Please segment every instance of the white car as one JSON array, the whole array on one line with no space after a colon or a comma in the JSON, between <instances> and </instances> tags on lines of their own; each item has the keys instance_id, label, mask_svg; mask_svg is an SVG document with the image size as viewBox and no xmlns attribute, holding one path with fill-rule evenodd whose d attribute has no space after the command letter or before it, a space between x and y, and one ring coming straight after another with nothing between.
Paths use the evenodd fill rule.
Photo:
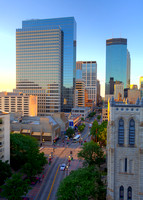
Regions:
<instances>
[{"instance_id":1,"label":"white car","mask_svg":"<svg viewBox=\"0 0 143 200\"><path fill-rule=\"evenodd\" d=\"M60 171L64 171L66 167L66 163L65 165L64 163L60 165Z\"/></svg>"}]
</instances>

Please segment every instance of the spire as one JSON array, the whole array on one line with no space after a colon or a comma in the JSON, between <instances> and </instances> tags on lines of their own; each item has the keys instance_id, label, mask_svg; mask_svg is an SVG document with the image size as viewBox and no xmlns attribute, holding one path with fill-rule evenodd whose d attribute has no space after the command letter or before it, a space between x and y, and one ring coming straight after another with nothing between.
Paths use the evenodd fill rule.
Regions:
<instances>
[{"instance_id":1,"label":"spire","mask_svg":"<svg viewBox=\"0 0 143 200\"><path fill-rule=\"evenodd\" d=\"M138 96L136 103L136 105L139 105L140 103L139 97Z\"/></svg>"}]
</instances>

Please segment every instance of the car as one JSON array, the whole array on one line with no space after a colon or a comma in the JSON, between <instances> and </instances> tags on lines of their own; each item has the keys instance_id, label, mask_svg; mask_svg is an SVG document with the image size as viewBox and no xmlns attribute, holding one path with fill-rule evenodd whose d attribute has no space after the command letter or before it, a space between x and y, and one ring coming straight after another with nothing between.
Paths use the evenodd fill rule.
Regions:
<instances>
[{"instance_id":1,"label":"car","mask_svg":"<svg viewBox=\"0 0 143 200\"><path fill-rule=\"evenodd\" d=\"M64 171L66 168L66 164L64 163L60 165L60 171Z\"/></svg>"}]
</instances>

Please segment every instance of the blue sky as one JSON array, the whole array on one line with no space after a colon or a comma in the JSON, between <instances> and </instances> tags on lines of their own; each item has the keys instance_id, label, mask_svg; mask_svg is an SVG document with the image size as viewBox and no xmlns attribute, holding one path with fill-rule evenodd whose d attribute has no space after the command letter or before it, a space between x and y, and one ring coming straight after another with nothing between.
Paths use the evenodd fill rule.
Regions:
<instances>
[{"instance_id":1,"label":"blue sky","mask_svg":"<svg viewBox=\"0 0 143 200\"><path fill-rule=\"evenodd\" d=\"M7 0L3 1L1 0L0 3L0 70L1 68L0 90L12 90L16 84L16 35L15 37L16 28L21 28L22 24L22 20L29 19L37 19L52 18L74 16L77 23L77 61L82 60L97 60L97 76L101 83L102 87L102 96L104 93L105 69L106 47L106 39L118 37L128 38L128 47L131 57L131 84L139 84L139 77L143 75L143 1L141 0L96 0L32 0Z\"/></svg>"}]
</instances>

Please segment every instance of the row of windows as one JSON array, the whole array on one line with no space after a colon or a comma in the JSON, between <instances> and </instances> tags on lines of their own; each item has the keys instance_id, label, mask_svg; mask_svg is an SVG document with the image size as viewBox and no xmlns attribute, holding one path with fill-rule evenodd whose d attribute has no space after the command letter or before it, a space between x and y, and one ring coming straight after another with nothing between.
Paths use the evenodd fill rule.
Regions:
<instances>
[{"instance_id":1,"label":"row of windows","mask_svg":"<svg viewBox=\"0 0 143 200\"><path fill-rule=\"evenodd\" d=\"M126 108L125 110L127 111L139 111L138 107L137 109L130 108L132 109ZM124 109L125 108L121 108L120 110L123 111L124 111ZM116 108L116 110L119 110L119 109L120 108Z\"/></svg>"},{"instance_id":2,"label":"row of windows","mask_svg":"<svg viewBox=\"0 0 143 200\"><path fill-rule=\"evenodd\" d=\"M132 118L129 122L129 142L128 140L129 145L135 145L135 122ZM124 120L122 119L119 120L118 131L118 143L119 145L123 145L124 143Z\"/></svg>"},{"instance_id":3,"label":"row of windows","mask_svg":"<svg viewBox=\"0 0 143 200\"><path fill-rule=\"evenodd\" d=\"M120 186L119 191L119 200L124 200L124 187L122 186ZM132 200L132 188L129 186L127 190L127 200Z\"/></svg>"}]
</instances>

